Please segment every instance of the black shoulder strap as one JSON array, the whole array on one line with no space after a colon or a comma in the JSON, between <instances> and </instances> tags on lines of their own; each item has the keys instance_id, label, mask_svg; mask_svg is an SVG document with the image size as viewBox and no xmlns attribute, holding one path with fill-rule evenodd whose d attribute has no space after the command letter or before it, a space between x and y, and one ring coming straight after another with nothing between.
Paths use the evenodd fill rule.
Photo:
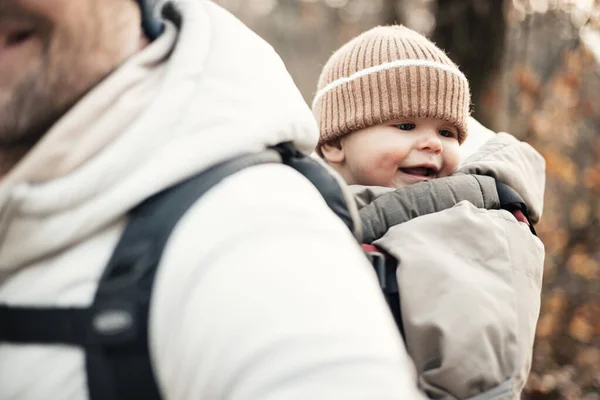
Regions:
<instances>
[{"instance_id":1,"label":"black shoulder strap","mask_svg":"<svg viewBox=\"0 0 600 400\"><path fill-rule=\"evenodd\" d=\"M325 200L328 206L346 225L352 233L356 235L356 226L355 221L351 213L341 185L330 173L328 173L320 163L314 159L305 155L294 147L291 142L286 142L272 148L280 153L283 164L288 165L302 174L317 188Z\"/></svg>"},{"instance_id":2,"label":"black shoulder strap","mask_svg":"<svg viewBox=\"0 0 600 400\"><path fill-rule=\"evenodd\" d=\"M148 199L133 210L128 224L102 276L93 306L96 322L95 327L101 339L101 345L87 351L87 363L90 392L93 400L142 398L147 399L159 399L160 395L154 376L149 356L148 341L148 328L149 304L156 270L166 243L176 224L190 207L209 190L224 179L247 167L264 163L279 162L277 154L271 151L258 154L245 155L217 165L177 185L167 189ZM114 321L131 321L130 326L120 326Z\"/></svg>"},{"instance_id":3,"label":"black shoulder strap","mask_svg":"<svg viewBox=\"0 0 600 400\"><path fill-rule=\"evenodd\" d=\"M280 162L280 157L274 150L262 153L242 156L215 166L177 185L163 191L146 200L131 211L129 221L101 278L93 304L90 308L16 307L0 305L0 342L27 344L61 344L81 347L85 349L89 392L91 400L109 400L139 398L152 399L160 398L149 358L147 321L152 287L155 274L162 252L172 230L183 214L206 192L226 177L252 165Z\"/></svg>"},{"instance_id":4,"label":"black shoulder strap","mask_svg":"<svg viewBox=\"0 0 600 400\"><path fill-rule=\"evenodd\" d=\"M332 176L317 162L299 152L290 144L282 144L262 153L245 155L217 165L189 179L150 197L131 211L129 222L122 235L101 278L93 304L90 308L11 307L0 305L0 342L40 344L62 344L83 347L86 353L89 392L91 400L111 400L135 398L159 399L160 395L150 363L148 344L148 318L151 293L156 270L166 243L174 227L189 208L205 193L222 180L245 168L258 164L282 162L297 170L309 179L324 196L328 204L353 231L354 225L341 188Z\"/></svg>"},{"instance_id":5,"label":"black shoulder strap","mask_svg":"<svg viewBox=\"0 0 600 400\"><path fill-rule=\"evenodd\" d=\"M392 315L402 337L404 339L405 336L401 312L400 296L396 275L398 263L393 257L382 251L365 251L366 255L374 269L378 278L379 284Z\"/></svg>"}]
</instances>

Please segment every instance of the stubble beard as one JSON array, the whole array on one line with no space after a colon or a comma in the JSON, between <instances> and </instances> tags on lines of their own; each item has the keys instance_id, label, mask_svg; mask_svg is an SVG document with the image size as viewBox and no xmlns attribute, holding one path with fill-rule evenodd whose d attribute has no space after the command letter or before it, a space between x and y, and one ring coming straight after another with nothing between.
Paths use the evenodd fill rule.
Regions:
<instances>
[{"instance_id":1,"label":"stubble beard","mask_svg":"<svg viewBox=\"0 0 600 400\"><path fill-rule=\"evenodd\" d=\"M1 11L5 14L3 18L35 22L36 30L35 40L39 41L39 53L37 61L32 65L23 65L27 69L14 86L0 87L0 151L6 154L12 148L30 147L37 142L56 120L64 114L70 105L65 96L70 91L69 87L62 85L64 70L60 64L64 62L58 59L58 63L53 62L51 49L50 36L53 30L50 23L37 16L26 13L12 3L6 3Z\"/></svg>"},{"instance_id":2,"label":"stubble beard","mask_svg":"<svg viewBox=\"0 0 600 400\"><path fill-rule=\"evenodd\" d=\"M38 61L19 79L19 83L12 87L8 87L4 94L0 87L0 152L6 153L13 147L31 147L40 140L51 127L73 107L79 100L117 67L123 57L114 49L107 50L104 54L98 51L99 45L93 39L94 21L90 20L87 31L82 31L81 35L90 39L75 42L70 38L57 33L49 26L42 26L43 32L38 39L42 41Z\"/></svg>"},{"instance_id":3,"label":"stubble beard","mask_svg":"<svg viewBox=\"0 0 600 400\"><path fill-rule=\"evenodd\" d=\"M6 18L12 15L15 19L35 20L36 31L35 40L40 40L37 61L25 66L28 70L22 74L17 83L0 88L0 177L10 169L6 162L15 163L19 158L17 153L25 154L32 147L85 95L130 56L139 50L138 43L131 41L132 35L139 33L139 24L131 25L132 12L121 12L120 3L113 3L115 10L106 10L104 5L93 3L99 8L89 10L89 14L83 15L69 25L63 22L63 26L47 21L42 17L29 14L17 7L18 3L4 3L0 0L0 9ZM137 12L137 6L131 2L131 11ZM106 19L116 13L120 18ZM129 46L123 46L122 40L128 41ZM104 10L101 16L99 10ZM79 32L75 37L73 32Z\"/></svg>"},{"instance_id":4,"label":"stubble beard","mask_svg":"<svg viewBox=\"0 0 600 400\"><path fill-rule=\"evenodd\" d=\"M101 81L111 70L101 72L94 68L89 68L75 51L69 53L48 51L40 59L40 63L22 78L20 83L9 90L8 100L3 103L0 96L0 178L9 172L84 95ZM51 55L56 55L56 62Z\"/></svg>"}]
</instances>

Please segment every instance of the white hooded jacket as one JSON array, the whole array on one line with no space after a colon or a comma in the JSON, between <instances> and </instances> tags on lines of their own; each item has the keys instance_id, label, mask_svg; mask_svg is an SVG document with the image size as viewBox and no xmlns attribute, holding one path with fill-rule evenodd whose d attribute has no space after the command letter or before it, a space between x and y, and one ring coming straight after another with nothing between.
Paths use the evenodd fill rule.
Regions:
<instances>
[{"instance_id":1,"label":"white hooded jacket","mask_svg":"<svg viewBox=\"0 0 600 400\"><path fill-rule=\"evenodd\" d=\"M225 180L199 200L177 225L166 246L155 281L150 318L150 352L160 388L165 399L419 399L413 371L369 265L347 228L328 208L317 190L300 174L282 165L254 166ZM305 152L313 149L319 134L311 113L274 50L224 10L208 1L179 1L182 23L178 30L171 23L161 37L99 84L62 118L0 184L0 304L31 306L87 306L92 302L99 277L127 221L127 212L140 201L218 162L246 152L259 151L280 142L292 141ZM87 399L83 350L74 347L0 344L0 399Z\"/></svg>"}]
</instances>

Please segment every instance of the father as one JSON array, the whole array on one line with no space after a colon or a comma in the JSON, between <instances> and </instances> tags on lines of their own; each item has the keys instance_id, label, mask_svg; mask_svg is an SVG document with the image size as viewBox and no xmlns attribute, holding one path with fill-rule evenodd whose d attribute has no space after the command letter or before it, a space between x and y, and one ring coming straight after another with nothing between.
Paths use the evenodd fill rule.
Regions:
<instances>
[{"instance_id":1,"label":"father","mask_svg":"<svg viewBox=\"0 0 600 400\"><path fill-rule=\"evenodd\" d=\"M153 2L128 0L0 0L0 309L0 399L158 398L158 390L165 399L419 399L410 365L372 271L348 229L329 209L316 189L300 173L278 163L251 167L222 181L188 210L170 235L160 259L149 306L148 331L132 325L132 315L109 308L91 316L83 311L99 297L98 285L128 222L128 213L147 198L226 159L289 141L308 153L315 145L318 135L314 119L275 51L233 17L211 2L197 0L167 3L165 30L153 20ZM142 375L134 366L140 365L135 349L119 347L129 334L148 344L140 349L153 368ZM126 284L116 264L113 289ZM136 271L137 258L132 271L135 278L145 283L145 270ZM80 323L63 323L67 314ZM103 332L103 348L95 340ZM141 250L127 247L120 253Z\"/></svg>"}]
</instances>

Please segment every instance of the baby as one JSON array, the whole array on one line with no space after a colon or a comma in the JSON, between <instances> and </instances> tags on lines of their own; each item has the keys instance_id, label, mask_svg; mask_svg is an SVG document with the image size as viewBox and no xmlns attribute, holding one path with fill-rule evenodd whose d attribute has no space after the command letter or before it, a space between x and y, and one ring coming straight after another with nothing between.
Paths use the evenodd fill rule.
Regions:
<instances>
[{"instance_id":1,"label":"baby","mask_svg":"<svg viewBox=\"0 0 600 400\"><path fill-rule=\"evenodd\" d=\"M543 158L530 146L505 133L497 134L459 167L461 146L468 134L470 95L467 78L444 52L423 36L403 26L375 27L350 41L334 53L324 67L312 107L321 131L316 152L352 186L358 199L361 188L372 193L358 201L362 221L385 227L368 241L399 261L395 273L399 293L401 322L406 347L416 366L420 388L432 399L488 398L518 399L531 365L532 347L538 313L544 255L543 245L524 222L499 207L476 207L474 202L499 203L496 182L509 186L519 193L536 223L541 214L545 178ZM395 204L401 212L434 205L436 209L424 213L404 212L412 218L390 225ZM397 199L412 201L408 207ZM443 196L436 188L447 190Z\"/></svg>"}]
</instances>

